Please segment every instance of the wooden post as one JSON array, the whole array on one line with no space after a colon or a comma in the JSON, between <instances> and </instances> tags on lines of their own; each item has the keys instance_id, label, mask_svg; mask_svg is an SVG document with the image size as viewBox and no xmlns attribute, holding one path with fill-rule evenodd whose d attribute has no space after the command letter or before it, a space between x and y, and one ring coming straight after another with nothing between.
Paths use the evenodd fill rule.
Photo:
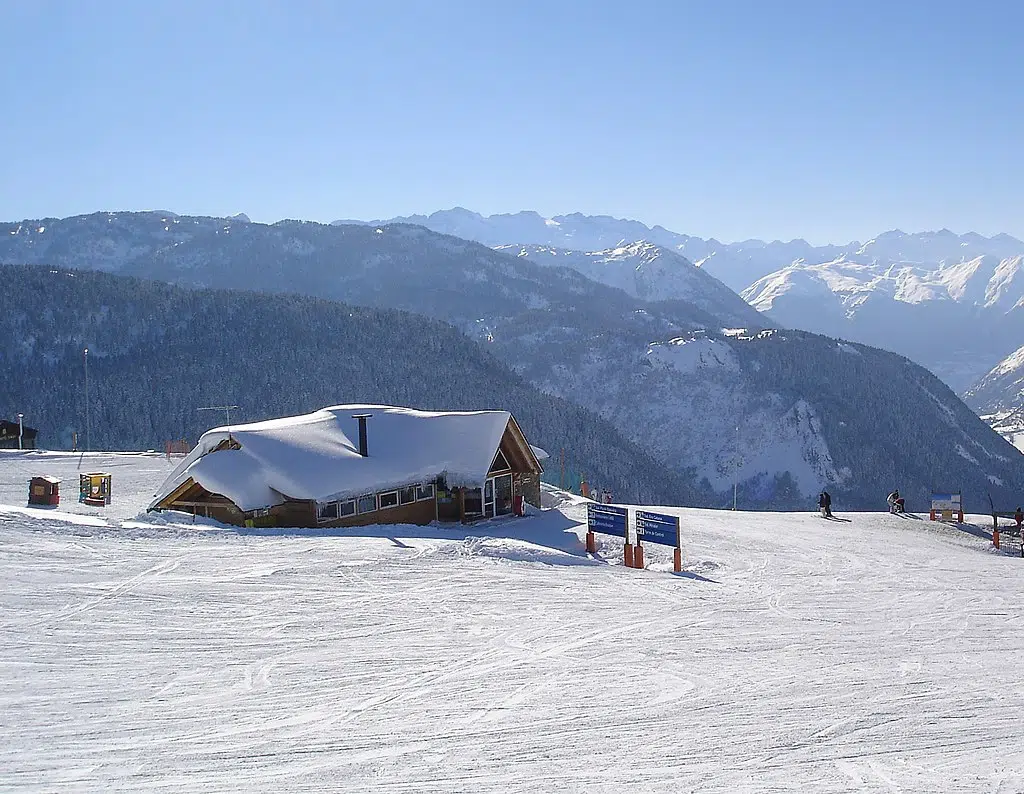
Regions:
<instances>
[{"instance_id":1,"label":"wooden post","mask_svg":"<svg viewBox=\"0 0 1024 794\"><path fill-rule=\"evenodd\" d=\"M624 545L624 565L631 568L634 567L634 554L633 545L626 542Z\"/></svg>"},{"instance_id":2,"label":"wooden post","mask_svg":"<svg viewBox=\"0 0 1024 794\"><path fill-rule=\"evenodd\" d=\"M586 537L586 551L591 554L596 553L596 537L592 531L588 531Z\"/></svg>"},{"instance_id":3,"label":"wooden post","mask_svg":"<svg viewBox=\"0 0 1024 794\"><path fill-rule=\"evenodd\" d=\"M681 523L679 518L677 515L676 518L677 545L674 551L674 561L673 568L674 572L679 573L682 571L681 560Z\"/></svg>"},{"instance_id":4,"label":"wooden post","mask_svg":"<svg viewBox=\"0 0 1024 794\"><path fill-rule=\"evenodd\" d=\"M645 567L644 563L643 546L638 542L634 548L634 563L633 567L641 569Z\"/></svg>"},{"instance_id":5,"label":"wooden post","mask_svg":"<svg viewBox=\"0 0 1024 794\"><path fill-rule=\"evenodd\" d=\"M1000 548L1000 534L997 526L993 531L992 541L995 548L998 549Z\"/></svg>"}]
</instances>

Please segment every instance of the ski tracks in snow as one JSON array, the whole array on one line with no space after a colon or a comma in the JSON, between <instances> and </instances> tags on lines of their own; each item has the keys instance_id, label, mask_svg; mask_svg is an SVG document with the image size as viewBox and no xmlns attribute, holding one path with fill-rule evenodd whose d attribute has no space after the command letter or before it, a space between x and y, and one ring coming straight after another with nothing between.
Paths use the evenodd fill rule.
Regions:
<instances>
[{"instance_id":1,"label":"ski tracks in snow","mask_svg":"<svg viewBox=\"0 0 1024 794\"><path fill-rule=\"evenodd\" d=\"M1024 691L1012 682L994 683L993 671L1023 653L1020 561L985 554L972 539L954 541L940 530L894 532L886 523L854 516L851 524L826 524L809 517L685 512L684 560L714 575L715 582L666 574L667 550L646 547L653 570L636 571L508 541L374 538L119 536L111 531L82 539L66 528L34 533L32 520L2 516L0 613L1 671L9 685L0 692L0 789L123 789L282 790L588 790L849 791L1020 791L1024 764L1016 753Z\"/></svg>"}]
</instances>

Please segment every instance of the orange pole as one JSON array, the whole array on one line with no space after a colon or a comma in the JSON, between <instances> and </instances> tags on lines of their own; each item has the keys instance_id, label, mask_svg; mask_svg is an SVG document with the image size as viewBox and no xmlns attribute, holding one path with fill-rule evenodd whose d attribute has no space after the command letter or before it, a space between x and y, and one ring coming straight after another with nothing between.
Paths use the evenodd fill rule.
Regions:
<instances>
[{"instance_id":1,"label":"orange pole","mask_svg":"<svg viewBox=\"0 0 1024 794\"><path fill-rule=\"evenodd\" d=\"M594 533L588 530L586 538L586 551L591 554L596 553L596 539Z\"/></svg>"},{"instance_id":2,"label":"orange pole","mask_svg":"<svg viewBox=\"0 0 1024 794\"><path fill-rule=\"evenodd\" d=\"M624 546L624 563L626 567L633 567L634 557L633 547L632 544L626 543Z\"/></svg>"},{"instance_id":3,"label":"orange pole","mask_svg":"<svg viewBox=\"0 0 1024 794\"><path fill-rule=\"evenodd\" d=\"M992 541L995 548L1000 549L1000 536L999 529L997 528L993 530L993 534Z\"/></svg>"},{"instance_id":4,"label":"orange pole","mask_svg":"<svg viewBox=\"0 0 1024 794\"><path fill-rule=\"evenodd\" d=\"M638 543L634 548L634 568L642 569L645 567L644 562L643 548L641 544Z\"/></svg>"},{"instance_id":5,"label":"orange pole","mask_svg":"<svg viewBox=\"0 0 1024 794\"><path fill-rule=\"evenodd\" d=\"M677 548L674 551L674 571L678 573L682 571L681 560L681 549Z\"/></svg>"}]
</instances>

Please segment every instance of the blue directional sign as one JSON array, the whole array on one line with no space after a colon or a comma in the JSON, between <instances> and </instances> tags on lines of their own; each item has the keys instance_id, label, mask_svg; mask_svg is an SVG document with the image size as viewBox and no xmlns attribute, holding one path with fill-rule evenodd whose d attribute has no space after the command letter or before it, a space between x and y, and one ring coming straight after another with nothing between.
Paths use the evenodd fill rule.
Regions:
<instances>
[{"instance_id":1,"label":"blue directional sign","mask_svg":"<svg viewBox=\"0 0 1024 794\"><path fill-rule=\"evenodd\" d=\"M603 504L587 503L587 513L588 531L619 536L625 538L627 531L627 509Z\"/></svg>"},{"instance_id":2,"label":"blue directional sign","mask_svg":"<svg viewBox=\"0 0 1024 794\"><path fill-rule=\"evenodd\" d=\"M636 528L638 540L644 542L658 543L678 548L679 542L678 517L642 511L637 510L636 515Z\"/></svg>"}]
</instances>

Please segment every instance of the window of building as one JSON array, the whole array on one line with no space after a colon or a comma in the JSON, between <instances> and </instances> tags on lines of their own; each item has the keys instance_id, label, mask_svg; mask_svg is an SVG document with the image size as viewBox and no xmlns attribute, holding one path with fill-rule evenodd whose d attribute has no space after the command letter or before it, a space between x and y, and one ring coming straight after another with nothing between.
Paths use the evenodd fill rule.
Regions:
<instances>
[{"instance_id":1,"label":"window of building","mask_svg":"<svg viewBox=\"0 0 1024 794\"><path fill-rule=\"evenodd\" d=\"M409 486L399 490L399 503L403 505L412 503L412 502L416 501L416 486Z\"/></svg>"},{"instance_id":2,"label":"window of building","mask_svg":"<svg viewBox=\"0 0 1024 794\"><path fill-rule=\"evenodd\" d=\"M318 521L322 523L335 520L339 517L338 502L332 502L328 503L317 503L317 515Z\"/></svg>"},{"instance_id":3,"label":"window of building","mask_svg":"<svg viewBox=\"0 0 1024 794\"><path fill-rule=\"evenodd\" d=\"M511 468L506 458L500 449L497 452L490 468L490 472L500 472L509 470Z\"/></svg>"},{"instance_id":4,"label":"window of building","mask_svg":"<svg viewBox=\"0 0 1024 794\"><path fill-rule=\"evenodd\" d=\"M428 500L434 498L434 483L428 483L417 486L416 496L417 500Z\"/></svg>"},{"instance_id":5,"label":"window of building","mask_svg":"<svg viewBox=\"0 0 1024 794\"><path fill-rule=\"evenodd\" d=\"M376 496L373 494L359 496L357 503L357 508L359 514L374 512L376 509Z\"/></svg>"},{"instance_id":6,"label":"window of building","mask_svg":"<svg viewBox=\"0 0 1024 794\"><path fill-rule=\"evenodd\" d=\"M355 514L356 510L356 504L354 500L348 500L339 504L339 515L343 517Z\"/></svg>"},{"instance_id":7,"label":"window of building","mask_svg":"<svg viewBox=\"0 0 1024 794\"><path fill-rule=\"evenodd\" d=\"M382 509L398 506L398 491L390 491L378 495L379 508Z\"/></svg>"}]
</instances>

